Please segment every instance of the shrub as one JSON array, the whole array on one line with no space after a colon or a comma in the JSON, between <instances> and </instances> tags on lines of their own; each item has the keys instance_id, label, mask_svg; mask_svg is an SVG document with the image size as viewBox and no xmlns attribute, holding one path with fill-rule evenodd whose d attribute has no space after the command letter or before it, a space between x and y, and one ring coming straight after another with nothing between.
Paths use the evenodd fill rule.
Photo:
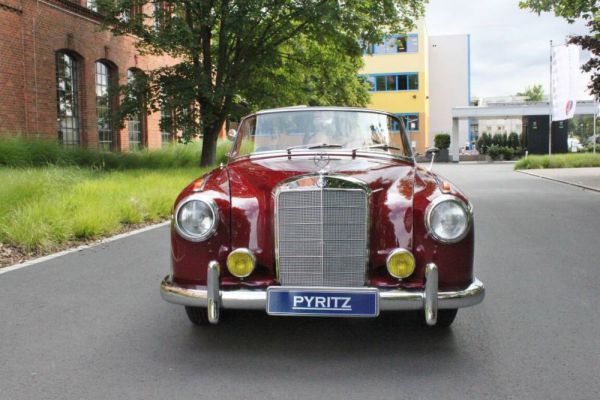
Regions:
<instances>
[{"instance_id":1,"label":"shrub","mask_svg":"<svg viewBox=\"0 0 600 400\"><path fill-rule=\"evenodd\" d=\"M571 154L539 155L534 155L523 158L516 163L515 169L531 169L554 168L570 168L593 167L600 167L600 154L578 153L573 153Z\"/></svg>"},{"instance_id":2,"label":"shrub","mask_svg":"<svg viewBox=\"0 0 600 400\"><path fill-rule=\"evenodd\" d=\"M487 153L491 158L493 160L498 160L502 154L501 147L495 144L493 144L488 148Z\"/></svg>"},{"instance_id":3,"label":"shrub","mask_svg":"<svg viewBox=\"0 0 600 400\"><path fill-rule=\"evenodd\" d=\"M476 147L480 154L486 154L488 150L488 149L492 144L492 138L490 134L488 133L483 133L480 137L477 142Z\"/></svg>"},{"instance_id":4,"label":"shrub","mask_svg":"<svg viewBox=\"0 0 600 400\"><path fill-rule=\"evenodd\" d=\"M520 138L518 134L514 132L511 132L508 138L508 144L511 148L516 149L521 147L521 142Z\"/></svg>"},{"instance_id":5,"label":"shrub","mask_svg":"<svg viewBox=\"0 0 600 400\"><path fill-rule=\"evenodd\" d=\"M504 146L500 148L500 152L502 155L504 160L512 160L515 154L515 152L513 148Z\"/></svg>"},{"instance_id":6,"label":"shrub","mask_svg":"<svg viewBox=\"0 0 600 400\"><path fill-rule=\"evenodd\" d=\"M0 138L0 166L17 167L36 167L53 165L60 166L77 166L103 170L149 169L178 168L198 166L199 162L201 149L201 143L197 142L173 145L160 149L125 153L111 152L101 152L84 148L66 148L55 141L33 140L20 137ZM220 141L217 146L216 162L225 162L232 143L225 141Z\"/></svg>"},{"instance_id":7,"label":"shrub","mask_svg":"<svg viewBox=\"0 0 600 400\"><path fill-rule=\"evenodd\" d=\"M444 134L439 134L435 136L434 141L435 147L439 148L437 149L444 150L450 148L451 138L449 134L442 133Z\"/></svg>"}]
</instances>

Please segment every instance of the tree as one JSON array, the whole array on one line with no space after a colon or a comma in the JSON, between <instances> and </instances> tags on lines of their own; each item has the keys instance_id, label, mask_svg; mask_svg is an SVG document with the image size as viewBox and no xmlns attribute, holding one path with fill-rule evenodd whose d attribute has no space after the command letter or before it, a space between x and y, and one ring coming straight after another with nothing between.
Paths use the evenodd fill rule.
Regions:
<instances>
[{"instance_id":1,"label":"tree","mask_svg":"<svg viewBox=\"0 0 600 400\"><path fill-rule=\"evenodd\" d=\"M520 8L528 8L540 14L542 12L554 12L556 16L564 18L571 23L578 19L586 20L590 31L590 35L576 36L570 36L569 43L581 45L583 49L588 50L592 53L592 57L582 68L583 71L592 73L592 78L588 87L595 96L600 97L600 3L596 0L524 0L520 2Z\"/></svg>"},{"instance_id":2,"label":"tree","mask_svg":"<svg viewBox=\"0 0 600 400\"><path fill-rule=\"evenodd\" d=\"M368 101L367 87L358 76L364 43L380 43L386 34L400 33L412 27L412 22L424 14L424 0L168 0L159 1L129 0L104 0L103 9L108 10L104 27L116 34L132 34L139 38L137 46L141 52L157 55L171 55L179 60L176 64L147 72L147 87L144 91L144 104L152 111L168 106L173 124L189 126L186 139L198 133L203 135L201 166L214 164L218 134L228 117L259 107L305 103L318 104L362 105ZM134 96L123 96L126 101Z\"/></svg>"},{"instance_id":3,"label":"tree","mask_svg":"<svg viewBox=\"0 0 600 400\"><path fill-rule=\"evenodd\" d=\"M517 93L517 96L522 96L526 97L526 101L530 102L543 101L544 97L544 90L542 85L541 84L537 84L530 87L530 86L527 87L524 92L521 92Z\"/></svg>"}]
</instances>

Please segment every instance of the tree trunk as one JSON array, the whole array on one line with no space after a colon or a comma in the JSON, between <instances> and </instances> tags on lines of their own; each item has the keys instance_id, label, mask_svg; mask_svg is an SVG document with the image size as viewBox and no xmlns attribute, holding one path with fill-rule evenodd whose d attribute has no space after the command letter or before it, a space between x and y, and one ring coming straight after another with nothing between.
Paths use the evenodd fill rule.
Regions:
<instances>
[{"instance_id":1,"label":"tree trunk","mask_svg":"<svg viewBox=\"0 0 600 400\"><path fill-rule=\"evenodd\" d=\"M217 146L218 136L221 130L222 124L214 124L216 125L209 126L203 130L203 138L200 165L202 167L214 166L217 162L216 157L216 152Z\"/></svg>"}]
</instances>

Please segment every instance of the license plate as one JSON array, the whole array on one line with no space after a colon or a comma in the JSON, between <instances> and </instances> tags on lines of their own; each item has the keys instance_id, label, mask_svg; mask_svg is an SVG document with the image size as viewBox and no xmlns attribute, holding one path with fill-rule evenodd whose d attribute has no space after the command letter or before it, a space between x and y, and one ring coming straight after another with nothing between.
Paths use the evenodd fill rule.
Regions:
<instances>
[{"instance_id":1,"label":"license plate","mask_svg":"<svg viewBox=\"0 0 600 400\"><path fill-rule=\"evenodd\" d=\"M358 289L311 288L269 287L267 291L267 314L272 315L309 316L368 317L377 317L379 313L379 301L378 290L374 288Z\"/></svg>"}]
</instances>

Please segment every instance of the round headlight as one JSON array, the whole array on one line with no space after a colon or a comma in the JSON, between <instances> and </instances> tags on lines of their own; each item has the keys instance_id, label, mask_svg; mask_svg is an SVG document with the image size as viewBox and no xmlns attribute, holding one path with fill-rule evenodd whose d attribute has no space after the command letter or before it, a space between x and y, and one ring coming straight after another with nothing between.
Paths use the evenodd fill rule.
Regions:
<instances>
[{"instance_id":1,"label":"round headlight","mask_svg":"<svg viewBox=\"0 0 600 400\"><path fill-rule=\"evenodd\" d=\"M175 221L176 230L184 238L191 241L203 241L209 238L216 230L218 219L218 214L216 206L214 202L196 197L190 197L182 201L176 210Z\"/></svg>"},{"instance_id":2,"label":"round headlight","mask_svg":"<svg viewBox=\"0 0 600 400\"><path fill-rule=\"evenodd\" d=\"M470 212L463 201L453 196L443 196L436 199L430 204L426 213L426 225L429 232L436 240L445 243L454 243L463 239L468 232L471 218Z\"/></svg>"},{"instance_id":3,"label":"round headlight","mask_svg":"<svg viewBox=\"0 0 600 400\"><path fill-rule=\"evenodd\" d=\"M243 278L249 276L253 271L255 267L255 258L253 254L247 249L240 248L233 251L228 255L227 260L227 267L231 274L239 278Z\"/></svg>"},{"instance_id":4,"label":"round headlight","mask_svg":"<svg viewBox=\"0 0 600 400\"><path fill-rule=\"evenodd\" d=\"M411 252L405 249L396 249L388 256L387 261L387 267L388 271L392 276L396 278L401 279L405 278L409 276L414 272L415 268L415 261L414 257Z\"/></svg>"}]
</instances>

